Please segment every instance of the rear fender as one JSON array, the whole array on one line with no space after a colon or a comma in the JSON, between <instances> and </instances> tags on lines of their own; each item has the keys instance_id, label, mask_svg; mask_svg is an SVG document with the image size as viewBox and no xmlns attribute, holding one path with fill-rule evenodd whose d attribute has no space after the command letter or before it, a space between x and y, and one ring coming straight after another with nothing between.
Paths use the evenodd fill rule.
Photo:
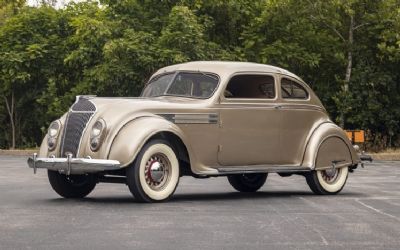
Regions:
<instances>
[{"instance_id":1,"label":"rear fender","mask_svg":"<svg viewBox=\"0 0 400 250\"><path fill-rule=\"evenodd\" d=\"M302 165L314 169L323 169L331 167L333 163L337 167L344 167L359 164L359 157L342 129L333 123L327 122L319 125L314 131L307 144L306 150L303 159Z\"/></svg>"}]
</instances>

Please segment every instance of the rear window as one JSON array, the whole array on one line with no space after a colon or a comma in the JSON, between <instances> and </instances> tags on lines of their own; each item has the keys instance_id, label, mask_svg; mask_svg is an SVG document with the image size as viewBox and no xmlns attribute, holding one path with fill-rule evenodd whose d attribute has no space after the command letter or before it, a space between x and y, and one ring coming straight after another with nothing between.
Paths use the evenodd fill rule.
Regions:
<instances>
[{"instance_id":1,"label":"rear window","mask_svg":"<svg viewBox=\"0 0 400 250\"><path fill-rule=\"evenodd\" d=\"M292 80L286 78L282 78L281 82L281 86L282 98L287 99L307 99L309 95L308 93L302 85Z\"/></svg>"}]
</instances>

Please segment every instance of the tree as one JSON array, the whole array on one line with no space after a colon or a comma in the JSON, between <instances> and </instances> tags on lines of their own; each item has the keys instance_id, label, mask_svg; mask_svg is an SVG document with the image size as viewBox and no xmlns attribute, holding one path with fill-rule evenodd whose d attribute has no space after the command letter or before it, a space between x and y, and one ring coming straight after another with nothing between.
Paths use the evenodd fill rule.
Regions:
<instances>
[{"instance_id":1,"label":"tree","mask_svg":"<svg viewBox=\"0 0 400 250\"><path fill-rule=\"evenodd\" d=\"M53 8L44 7L40 8L28 8L24 9L17 15L8 19L0 29L0 95L8 113L11 129L10 147L15 148L17 144L17 139L27 140L20 131L26 126L31 128L37 126L37 121L41 119L34 116L33 112L25 112L37 106L36 100L47 82L48 77L57 71L59 63L62 59L58 57L62 51L59 46L62 40L59 36L59 24L56 12ZM36 133L23 144L29 144L32 139L42 137Z\"/></svg>"},{"instance_id":2,"label":"tree","mask_svg":"<svg viewBox=\"0 0 400 250\"><path fill-rule=\"evenodd\" d=\"M384 57L388 60L392 62L399 63L400 59L400 7L400 3L396 0L388 0L382 2L379 9L379 15L382 21L382 28L380 31L380 38L381 40L378 46Z\"/></svg>"},{"instance_id":3,"label":"tree","mask_svg":"<svg viewBox=\"0 0 400 250\"><path fill-rule=\"evenodd\" d=\"M246 60L275 65L286 68L302 77L308 83L309 83L318 94L330 114L335 115L336 106L332 99L332 97L338 89L336 76L343 62L342 50L338 39L325 29L321 29L314 21L310 19L310 11L307 3L303 1L302 4L297 1L287 0L285 1L267 1L262 7L262 12L249 23L246 26L240 38L242 42L244 56Z\"/></svg>"},{"instance_id":4,"label":"tree","mask_svg":"<svg viewBox=\"0 0 400 250\"><path fill-rule=\"evenodd\" d=\"M19 10L26 4L26 0L0 0L0 25L4 23L5 20L13 16L14 15L18 14Z\"/></svg>"},{"instance_id":5,"label":"tree","mask_svg":"<svg viewBox=\"0 0 400 250\"><path fill-rule=\"evenodd\" d=\"M346 107L350 103L342 101L348 99L349 85L351 81L352 72L354 61L354 47L358 45L355 39L355 32L367 25L371 24L372 20L377 17L375 12L376 4L374 4L370 1L360 0L340 0L318 1L308 1L310 9L311 19L319 25L326 29L331 31L339 40L342 44L343 49L346 57L346 63L344 76L342 81L342 89L335 99L340 113L339 122L341 127L344 128L345 124Z\"/></svg>"},{"instance_id":6,"label":"tree","mask_svg":"<svg viewBox=\"0 0 400 250\"><path fill-rule=\"evenodd\" d=\"M300 76L315 90L332 118L347 128L367 130L367 134L372 142L369 146L378 148L400 145L400 110L398 106L400 99L400 37L400 4L398 0L329 0L303 1L287 0L128 0L124 1L110 0L91 1L71 2L61 9L54 9L53 0L45 0L35 7L27 7L24 0L0 0L0 119L0 147L34 146L39 143L49 123L64 113L72 103L76 95L91 94L106 96L134 96L139 94L145 82L156 69L166 65L194 60L222 60L251 61L275 65L286 68Z\"/></svg>"}]
</instances>

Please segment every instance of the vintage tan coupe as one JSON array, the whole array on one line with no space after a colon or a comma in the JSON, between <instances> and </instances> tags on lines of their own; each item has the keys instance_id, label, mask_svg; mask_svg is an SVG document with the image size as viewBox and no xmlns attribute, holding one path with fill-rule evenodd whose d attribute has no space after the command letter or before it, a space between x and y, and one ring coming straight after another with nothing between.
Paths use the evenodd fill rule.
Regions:
<instances>
[{"instance_id":1,"label":"vintage tan coupe","mask_svg":"<svg viewBox=\"0 0 400 250\"><path fill-rule=\"evenodd\" d=\"M145 202L162 201L171 197L177 187L179 178L187 175L199 178L225 176L236 190L243 192L255 192L265 183L268 173L273 172L285 177L294 174L303 175L312 191L317 194L337 194L344 186L349 172L353 171L360 162L359 157L342 129L332 122L320 101L308 85L295 75L283 69L267 65L236 62L191 62L162 68L153 75L139 98L111 98L88 96L79 96L66 114L51 124L41 146L39 154L27 160L30 168L48 168L48 178L54 190L60 195L67 198L81 198L89 194L98 182L125 183L137 200Z\"/></svg>"}]
</instances>

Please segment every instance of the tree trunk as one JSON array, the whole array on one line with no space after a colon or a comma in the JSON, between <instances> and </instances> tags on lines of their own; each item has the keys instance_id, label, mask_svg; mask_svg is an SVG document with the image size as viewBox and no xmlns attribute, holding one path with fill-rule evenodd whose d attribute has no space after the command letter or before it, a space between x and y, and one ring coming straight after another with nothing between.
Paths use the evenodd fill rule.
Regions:
<instances>
[{"instance_id":1,"label":"tree trunk","mask_svg":"<svg viewBox=\"0 0 400 250\"><path fill-rule=\"evenodd\" d=\"M348 43L347 64L345 77L344 82L343 90L346 96L349 90L349 85L351 78L353 60L352 47L353 49L354 38L353 33L354 35L354 16L352 15L351 14L350 19L349 32ZM342 109L340 116L340 125L343 129L345 125L345 115L343 110Z\"/></svg>"},{"instance_id":2,"label":"tree trunk","mask_svg":"<svg viewBox=\"0 0 400 250\"><path fill-rule=\"evenodd\" d=\"M12 140L10 149L15 149L16 143L16 132L15 121L14 117L15 103L14 93L12 90L11 97L11 104L10 104L8 99L4 96L4 98L7 110L9 115L11 127Z\"/></svg>"}]
</instances>

